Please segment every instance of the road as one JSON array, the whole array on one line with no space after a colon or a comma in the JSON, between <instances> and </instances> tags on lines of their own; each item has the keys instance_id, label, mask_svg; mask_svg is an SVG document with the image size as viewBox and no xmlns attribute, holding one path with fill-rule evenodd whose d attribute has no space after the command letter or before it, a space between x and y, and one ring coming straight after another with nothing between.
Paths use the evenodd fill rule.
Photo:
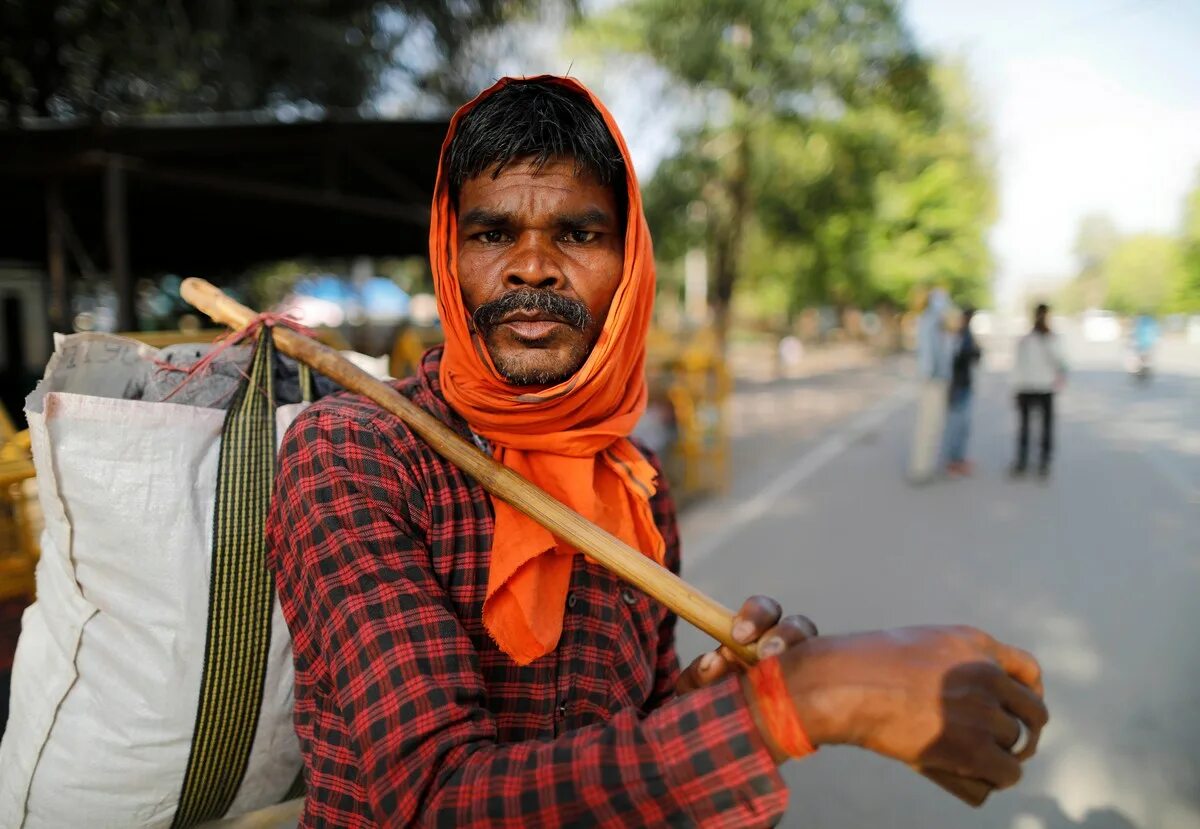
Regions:
<instances>
[{"instance_id":1,"label":"road","mask_svg":"<svg viewBox=\"0 0 1200 829\"><path fill-rule=\"evenodd\" d=\"M736 399L736 482L727 497L698 504L683 515L685 576L733 607L752 592L774 594L787 608L808 614L828 633L922 623L969 623L1033 651L1043 662L1052 720L1019 788L994 795L981 811L973 811L899 765L854 749L830 748L784 769L793 794L784 826L802 829L1195 829L1200 826L1200 346L1165 346L1154 381L1138 387L1122 372L1119 346L1086 344L1067 337L1073 369L1068 390L1059 397L1059 453L1049 482L1008 480L1014 416L1005 379L1010 350L1005 343L991 343L980 385L971 450L979 469L973 479L912 488L902 480L906 446L912 423L911 386L902 363L836 375L741 388ZM681 624L680 653L696 654L706 647L706 637Z\"/></svg>"}]
</instances>

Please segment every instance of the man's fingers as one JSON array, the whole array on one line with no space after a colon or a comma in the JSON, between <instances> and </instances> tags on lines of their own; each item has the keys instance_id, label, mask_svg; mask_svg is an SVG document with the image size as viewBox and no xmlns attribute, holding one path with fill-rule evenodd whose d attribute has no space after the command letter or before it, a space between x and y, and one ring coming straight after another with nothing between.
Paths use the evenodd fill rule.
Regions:
<instances>
[{"instance_id":1,"label":"man's fingers","mask_svg":"<svg viewBox=\"0 0 1200 829\"><path fill-rule=\"evenodd\" d=\"M1033 655L1022 649L997 642L993 650L993 656L1005 672L1034 691L1040 697L1044 695L1044 691L1040 665Z\"/></svg>"},{"instance_id":2,"label":"man's fingers","mask_svg":"<svg viewBox=\"0 0 1200 829\"><path fill-rule=\"evenodd\" d=\"M1022 774L1020 761L1008 751L993 743L984 745L976 754L974 761L974 771L967 775L984 780L999 789L1009 788L1019 782Z\"/></svg>"},{"instance_id":3,"label":"man's fingers","mask_svg":"<svg viewBox=\"0 0 1200 829\"><path fill-rule=\"evenodd\" d=\"M1022 730L1021 723L1013 716L1004 710L993 709L989 716L991 730L996 737L996 744L1007 751L1011 751L1021 738Z\"/></svg>"},{"instance_id":4,"label":"man's fingers","mask_svg":"<svg viewBox=\"0 0 1200 829\"><path fill-rule=\"evenodd\" d=\"M730 664L726 657L719 652L709 652L700 656L681 672L680 676L676 683L676 692L680 694L688 693L710 684L728 673Z\"/></svg>"},{"instance_id":5,"label":"man's fingers","mask_svg":"<svg viewBox=\"0 0 1200 829\"><path fill-rule=\"evenodd\" d=\"M818 635L816 627L807 617L800 615L790 615L780 620L779 624L765 632L757 642L757 652L760 659L764 659L779 655L783 651L812 637Z\"/></svg>"},{"instance_id":6,"label":"man's fingers","mask_svg":"<svg viewBox=\"0 0 1200 829\"><path fill-rule=\"evenodd\" d=\"M994 741L984 739L978 742L964 742L958 749L940 757L930 757L926 762L926 766L950 772L957 776L981 780L996 788L1008 788L1018 782L1021 776L1021 765L1017 758ZM978 737L980 732L974 732Z\"/></svg>"},{"instance_id":7,"label":"man's fingers","mask_svg":"<svg viewBox=\"0 0 1200 829\"><path fill-rule=\"evenodd\" d=\"M800 629L804 634L806 639L820 635L818 629L814 622L806 616L799 614L792 614L785 618L781 623L789 623L794 625Z\"/></svg>"},{"instance_id":8,"label":"man's fingers","mask_svg":"<svg viewBox=\"0 0 1200 829\"><path fill-rule=\"evenodd\" d=\"M1002 680L997 690L1001 702L1005 708L1024 723L1029 732L1026 744L1019 750L1018 759L1023 761L1035 755L1041 731L1048 722L1049 714L1044 702L1033 690L1017 682L1010 680Z\"/></svg>"},{"instance_id":9,"label":"man's fingers","mask_svg":"<svg viewBox=\"0 0 1200 829\"><path fill-rule=\"evenodd\" d=\"M763 596L752 596L746 600L734 618L732 632L734 640L743 644L748 644L757 640L765 632L777 624L782 614L781 606L773 599Z\"/></svg>"}]
</instances>

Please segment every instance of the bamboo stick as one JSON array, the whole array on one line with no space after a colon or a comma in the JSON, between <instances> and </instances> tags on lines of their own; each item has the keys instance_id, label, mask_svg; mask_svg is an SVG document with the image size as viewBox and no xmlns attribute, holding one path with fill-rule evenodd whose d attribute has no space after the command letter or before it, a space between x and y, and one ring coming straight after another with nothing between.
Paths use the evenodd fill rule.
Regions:
<instances>
[{"instance_id":1,"label":"bamboo stick","mask_svg":"<svg viewBox=\"0 0 1200 829\"><path fill-rule=\"evenodd\" d=\"M391 387L354 365L332 349L282 325L272 327L276 348L349 390L364 395L402 420L440 455L479 482L486 491L514 507L633 586L641 590L725 646L751 666L758 661L754 647L736 642L731 635L733 612L600 527L592 523L515 472L493 460ZM182 298L217 322L238 330L251 324L258 315L203 279L187 278L181 285ZM970 805L980 806L992 790L986 783L933 770L915 769Z\"/></svg>"}]
</instances>

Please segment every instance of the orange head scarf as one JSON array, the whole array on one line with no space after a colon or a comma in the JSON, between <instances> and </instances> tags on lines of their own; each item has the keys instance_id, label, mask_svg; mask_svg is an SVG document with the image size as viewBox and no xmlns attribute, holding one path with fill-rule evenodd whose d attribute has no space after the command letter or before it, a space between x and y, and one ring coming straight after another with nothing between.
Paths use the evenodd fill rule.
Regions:
<instances>
[{"instance_id":1,"label":"orange head scarf","mask_svg":"<svg viewBox=\"0 0 1200 829\"><path fill-rule=\"evenodd\" d=\"M446 338L439 376L446 399L477 433L490 441L496 458L592 521L661 563L664 545L653 519L649 501L655 490L655 470L627 439L646 407L645 344L656 288L651 242L628 149L610 113L584 86L569 78L542 76L531 79L559 84L587 98L603 118L624 159L628 207L625 233L623 274L600 335L584 365L567 381L534 394L509 384L475 348L457 276L457 220L449 190L447 153L461 121L477 104L516 79L504 78L455 113L444 141L434 197L430 235L430 256L439 310ZM484 624L499 646L519 664L525 665L553 650L559 640L575 550L502 501L494 498L495 526L488 586L483 611Z\"/></svg>"}]
</instances>

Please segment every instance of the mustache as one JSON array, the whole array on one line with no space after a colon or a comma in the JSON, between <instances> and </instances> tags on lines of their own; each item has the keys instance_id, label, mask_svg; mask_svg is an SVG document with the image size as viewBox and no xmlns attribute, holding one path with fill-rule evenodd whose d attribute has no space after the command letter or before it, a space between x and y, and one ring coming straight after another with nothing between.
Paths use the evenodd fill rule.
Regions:
<instances>
[{"instance_id":1,"label":"mustache","mask_svg":"<svg viewBox=\"0 0 1200 829\"><path fill-rule=\"evenodd\" d=\"M508 315L521 311L537 313L554 319L584 332L593 322L593 315L582 301L566 297L549 290L520 289L478 306L471 316L476 330L484 332L503 322Z\"/></svg>"}]
</instances>

